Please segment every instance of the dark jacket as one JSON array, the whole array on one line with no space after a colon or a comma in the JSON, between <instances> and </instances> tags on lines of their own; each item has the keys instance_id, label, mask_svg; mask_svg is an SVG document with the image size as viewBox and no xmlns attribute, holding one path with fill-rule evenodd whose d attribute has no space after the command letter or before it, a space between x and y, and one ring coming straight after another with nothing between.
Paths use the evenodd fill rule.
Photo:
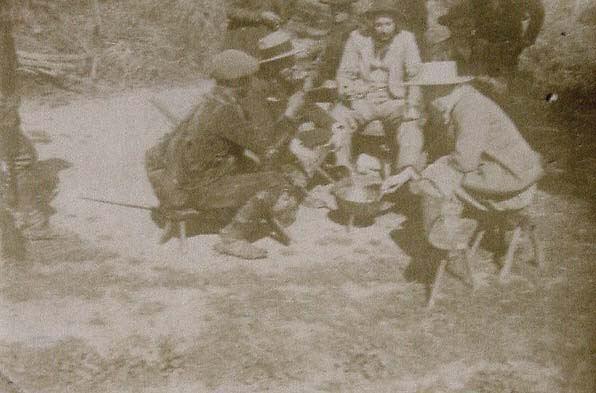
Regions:
<instances>
[{"instance_id":1,"label":"dark jacket","mask_svg":"<svg viewBox=\"0 0 596 393\"><path fill-rule=\"evenodd\" d=\"M261 153L258 130L254 129L246 117L235 95L228 89L216 86L171 133L167 134L158 145L149 150L146 155L146 169L156 195L162 204L171 207L187 207L190 194L208 189L209 185L223 177L239 173L238 162L245 148Z\"/></svg>"},{"instance_id":2,"label":"dark jacket","mask_svg":"<svg viewBox=\"0 0 596 393\"><path fill-rule=\"evenodd\" d=\"M462 71L477 74L486 74L497 76L515 69L519 56L524 49L534 43L544 22L544 9L540 0L496 0L492 1L480 0L468 0L451 8L448 13L439 19L440 23L446 26L451 30L452 46L455 52L453 56L460 64ZM524 22L528 18L528 25L524 32Z\"/></svg>"},{"instance_id":3,"label":"dark jacket","mask_svg":"<svg viewBox=\"0 0 596 393\"><path fill-rule=\"evenodd\" d=\"M491 1L483 0L466 0L451 8L448 13L439 19L440 23L451 28L460 25L470 26L474 31L477 38L486 40L492 43L508 42L521 47L532 45L535 41L543 25L545 11L541 0L495 0ZM523 23L527 18L528 26L524 32ZM461 22L466 19L470 20L470 24Z\"/></svg>"},{"instance_id":4,"label":"dark jacket","mask_svg":"<svg viewBox=\"0 0 596 393\"><path fill-rule=\"evenodd\" d=\"M252 55L257 55L257 46L258 40L273 31L272 27L265 24L261 17L261 13L265 11L270 11L275 13L281 17L283 21L287 21L293 1L275 0L227 0L227 12L228 24L226 36L224 44L224 48L229 49L237 49L242 50Z\"/></svg>"}]
</instances>

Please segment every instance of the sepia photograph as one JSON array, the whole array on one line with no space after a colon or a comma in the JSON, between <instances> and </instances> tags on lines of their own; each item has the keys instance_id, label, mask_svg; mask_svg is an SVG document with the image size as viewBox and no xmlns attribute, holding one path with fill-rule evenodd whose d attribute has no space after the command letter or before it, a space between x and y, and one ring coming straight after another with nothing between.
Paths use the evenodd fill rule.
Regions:
<instances>
[{"instance_id":1,"label":"sepia photograph","mask_svg":"<svg viewBox=\"0 0 596 393\"><path fill-rule=\"evenodd\" d=\"M0 0L0 393L593 393L596 389L596 0Z\"/></svg>"}]
</instances>

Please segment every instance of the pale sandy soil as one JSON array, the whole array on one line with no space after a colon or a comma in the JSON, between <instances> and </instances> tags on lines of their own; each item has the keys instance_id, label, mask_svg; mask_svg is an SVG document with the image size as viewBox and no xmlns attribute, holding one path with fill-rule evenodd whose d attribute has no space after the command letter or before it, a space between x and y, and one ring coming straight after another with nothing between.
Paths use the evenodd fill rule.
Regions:
<instances>
[{"instance_id":1,"label":"pale sandy soil","mask_svg":"<svg viewBox=\"0 0 596 393\"><path fill-rule=\"evenodd\" d=\"M424 311L425 285L410 278L412 270L412 240L400 209L378 218L374 225L355 229L352 233L329 219L325 209L301 208L297 222L289 229L295 242L287 248L266 237L257 243L271 251L267 260L248 262L220 256L212 252L213 234L189 238L187 254L181 254L176 241L157 246L159 232L145 211L93 204L77 198L85 195L150 205L155 203L143 169L143 154L169 126L148 101L157 96L182 116L205 88L205 84L164 91L138 90L108 98L81 100L59 106L24 104L22 125L27 132L44 131L53 142L38 146L42 158L61 157L74 165L61 174L60 193L54 204L58 211L51 222L65 234L64 240L32 243L30 261L22 266L3 265L0 280L0 369L26 392L468 392L549 393L594 391L595 232L588 200L540 191L534 211L546 249L548 265L544 274L522 261L529 253L521 251L511 284L499 286L487 252L475 263L476 277L482 286L474 293L454 278L449 278L434 311Z\"/></svg>"}]
</instances>

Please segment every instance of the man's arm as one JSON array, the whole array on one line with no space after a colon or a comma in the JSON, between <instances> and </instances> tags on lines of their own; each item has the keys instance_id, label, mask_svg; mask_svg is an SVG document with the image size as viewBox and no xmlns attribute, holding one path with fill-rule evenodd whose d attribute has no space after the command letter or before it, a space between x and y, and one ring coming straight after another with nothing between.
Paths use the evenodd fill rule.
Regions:
<instances>
[{"instance_id":1,"label":"man's arm","mask_svg":"<svg viewBox=\"0 0 596 393\"><path fill-rule=\"evenodd\" d=\"M266 151L267 143L263 139L262 134L256 129L251 124L244 115L241 107L236 104L229 103L221 106L211 113L209 123L219 136L237 145L250 150L257 154L262 154Z\"/></svg>"},{"instance_id":2,"label":"man's arm","mask_svg":"<svg viewBox=\"0 0 596 393\"><path fill-rule=\"evenodd\" d=\"M455 149L451 155L453 163L458 170L465 173L475 171L480 165L482 153L484 152L486 141L488 121L487 116L482 112L482 108L479 110L473 107L467 107L463 108L456 108L452 114L455 125Z\"/></svg>"},{"instance_id":3,"label":"man's arm","mask_svg":"<svg viewBox=\"0 0 596 393\"><path fill-rule=\"evenodd\" d=\"M419 49L413 34L408 32L404 32L405 36L405 46L406 46L404 63L405 73L405 81L409 80L416 76L420 70L421 66L421 59ZM421 108L422 96L421 90L419 86L409 86L406 99L407 108L406 117L409 113L414 119L419 116Z\"/></svg>"}]
</instances>

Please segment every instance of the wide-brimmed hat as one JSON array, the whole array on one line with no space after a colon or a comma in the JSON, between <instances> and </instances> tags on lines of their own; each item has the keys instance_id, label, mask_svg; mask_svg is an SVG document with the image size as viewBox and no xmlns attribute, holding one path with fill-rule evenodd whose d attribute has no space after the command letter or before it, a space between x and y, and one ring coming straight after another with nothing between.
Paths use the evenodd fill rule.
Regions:
<instances>
[{"instance_id":1,"label":"wide-brimmed hat","mask_svg":"<svg viewBox=\"0 0 596 393\"><path fill-rule=\"evenodd\" d=\"M434 62L422 63L419 71L415 77L411 80L402 84L405 85L418 85L422 86L443 85L457 84L469 82L475 78L472 76L458 76L457 65L455 61L436 61Z\"/></svg>"},{"instance_id":2,"label":"wide-brimmed hat","mask_svg":"<svg viewBox=\"0 0 596 393\"><path fill-rule=\"evenodd\" d=\"M288 33L281 30L278 30L267 35L258 41L259 64L270 63L282 59L295 56L301 51L294 49L291 39L291 37Z\"/></svg>"},{"instance_id":3,"label":"wide-brimmed hat","mask_svg":"<svg viewBox=\"0 0 596 393\"><path fill-rule=\"evenodd\" d=\"M214 56L210 65L210 76L217 80L232 80L252 75L258 71L258 60L246 53L239 50L232 49L228 49Z\"/></svg>"},{"instance_id":4,"label":"wide-brimmed hat","mask_svg":"<svg viewBox=\"0 0 596 393\"><path fill-rule=\"evenodd\" d=\"M397 19L402 21L406 19L404 13L400 9L396 7L395 1L387 0L375 0L372 4L364 13L365 16L370 17L380 15L390 15Z\"/></svg>"}]
</instances>

